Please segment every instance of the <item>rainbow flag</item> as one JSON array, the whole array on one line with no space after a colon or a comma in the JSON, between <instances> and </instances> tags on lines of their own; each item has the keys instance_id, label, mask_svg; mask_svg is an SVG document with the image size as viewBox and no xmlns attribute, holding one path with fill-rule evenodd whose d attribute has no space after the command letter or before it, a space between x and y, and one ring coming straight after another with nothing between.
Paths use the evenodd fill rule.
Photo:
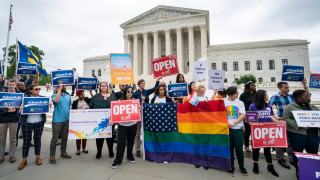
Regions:
<instances>
[{"instance_id":1,"label":"rainbow flag","mask_svg":"<svg viewBox=\"0 0 320 180\"><path fill-rule=\"evenodd\" d=\"M143 133L144 141L144 151L145 159L154 162L172 162L187 163L212 167L222 169L230 169L231 165L230 156L229 133L228 122L224 104L224 101L210 101L208 102L199 102L198 106L194 106L188 103L182 104L173 103L155 104L143 104L143 124L144 129Z\"/></svg>"},{"instance_id":2,"label":"rainbow flag","mask_svg":"<svg viewBox=\"0 0 320 180\"><path fill-rule=\"evenodd\" d=\"M146 99L146 95L145 97L141 92L141 100L145 100Z\"/></svg>"},{"instance_id":3,"label":"rainbow flag","mask_svg":"<svg viewBox=\"0 0 320 180\"><path fill-rule=\"evenodd\" d=\"M197 106L199 102L198 97L197 99L197 94L194 90L193 92L188 100L188 102L194 106Z\"/></svg>"}]
</instances>

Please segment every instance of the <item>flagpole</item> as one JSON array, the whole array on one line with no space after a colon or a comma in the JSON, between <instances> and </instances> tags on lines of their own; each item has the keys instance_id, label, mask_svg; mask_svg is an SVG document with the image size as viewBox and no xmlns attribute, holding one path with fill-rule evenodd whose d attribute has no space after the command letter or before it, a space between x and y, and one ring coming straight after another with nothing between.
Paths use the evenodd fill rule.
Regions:
<instances>
[{"instance_id":1,"label":"flagpole","mask_svg":"<svg viewBox=\"0 0 320 180\"><path fill-rule=\"evenodd\" d=\"M4 69L4 75L7 79L7 69L8 57L8 53L9 39L10 33L11 27L10 29L11 23L11 21L10 23L12 17L11 16L11 10L13 5L11 3L10 8L9 21L8 26L7 41L6 48L5 61L4 66L5 64Z\"/></svg>"},{"instance_id":2,"label":"flagpole","mask_svg":"<svg viewBox=\"0 0 320 180\"><path fill-rule=\"evenodd\" d=\"M18 51L19 53L18 48L18 41L16 37L16 63L15 74L14 72L16 78L17 77L17 73L18 59Z\"/></svg>"}]
</instances>

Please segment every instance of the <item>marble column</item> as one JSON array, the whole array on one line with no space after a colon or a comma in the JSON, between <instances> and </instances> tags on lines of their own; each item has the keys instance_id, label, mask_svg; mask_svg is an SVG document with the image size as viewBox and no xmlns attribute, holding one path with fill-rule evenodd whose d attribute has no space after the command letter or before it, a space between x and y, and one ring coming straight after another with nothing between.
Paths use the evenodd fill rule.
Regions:
<instances>
[{"instance_id":1,"label":"marble column","mask_svg":"<svg viewBox=\"0 0 320 180\"><path fill-rule=\"evenodd\" d=\"M170 29L166 29L168 30L165 30L165 37L166 51L166 56L171 55L171 38Z\"/></svg>"},{"instance_id":2,"label":"marble column","mask_svg":"<svg viewBox=\"0 0 320 180\"><path fill-rule=\"evenodd\" d=\"M194 39L194 33L192 25L191 27L188 27L188 34L189 50L189 71L187 72L192 72L194 67L195 54Z\"/></svg>"},{"instance_id":3,"label":"marble column","mask_svg":"<svg viewBox=\"0 0 320 180\"><path fill-rule=\"evenodd\" d=\"M124 53L129 53L128 46L128 34L125 34L123 35L124 39Z\"/></svg>"},{"instance_id":4,"label":"marble column","mask_svg":"<svg viewBox=\"0 0 320 180\"><path fill-rule=\"evenodd\" d=\"M207 58L207 36L206 27L205 25L201 25L200 27L201 33L201 54L202 58Z\"/></svg>"},{"instance_id":5,"label":"marble column","mask_svg":"<svg viewBox=\"0 0 320 180\"><path fill-rule=\"evenodd\" d=\"M180 27L176 29L177 39L177 58L179 69L179 73L183 73L183 53L182 38L182 28Z\"/></svg>"},{"instance_id":6,"label":"marble column","mask_svg":"<svg viewBox=\"0 0 320 180\"><path fill-rule=\"evenodd\" d=\"M134 34L133 37L133 64L134 74L136 74L137 76L138 72L138 34Z\"/></svg>"},{"instance_id":7,"label":"marble column","mask_svg":"<svg viewBox=\"0 0 320 180\"><path fill-rule=\"evenodd\" d=\"M128 48L128 53L132 54L131 55L132 61L133 59L133 38L131 34L128 38L128 46L129 50Z\"/></svg>"},{"instance_id":8,"label":"marble column","mask_svg":"<svg viewBox=\"0 0 320 180\"><path fill-rule=\"evenodd\" d=\"M148 60L149 62L148 53L148 33L143 33L143 64L142 73L143 75L147 75L148 73Z\"/></svg>"},{"instance_id":9,"label":"marble column","mask_svg":"<svg viewBox=\"0 0 320 180\"><path fill-rule=\"evenodd\" d=\"M159 35L158 31L157 31L153 32L153 34L154 42L153 40L154 44L153 42L154 46L154 57L153 58L155 59L159 57L159 45L158 47L159 43L159 36L157 35Z\"/></svg>"}]
</instances>

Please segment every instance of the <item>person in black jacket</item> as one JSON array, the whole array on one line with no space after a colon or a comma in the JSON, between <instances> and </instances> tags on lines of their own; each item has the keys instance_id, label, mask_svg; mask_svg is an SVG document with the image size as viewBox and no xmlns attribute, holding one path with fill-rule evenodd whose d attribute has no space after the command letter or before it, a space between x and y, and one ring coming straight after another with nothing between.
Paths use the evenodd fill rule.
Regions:
<instances>
[{"instance_id":1,"label":"person in black jacket","mask_svg":"<svg viewBox=\"0 0 320 180\"><path fill-rule=\"evenodd\" d=\"M151 102L152 103L165 103L172 102L172 99L169 97L167 97L167 91L165 87L165 85L161 85L157 86L157 87L155 91L155 93L157 96L152 99Z\"/></svg>"},{"instance_id":2,"label":"person in black jacket","mask_svg":"<svg viewBox=\"0 0 320 180\"><path fill-rule=\"evenodd\" d=\"M252 81L246 81L245 83L245 87L244 91L240 96L239 100L240 100L244 103L246 112L247 111L249 111L249 108L254 99L254 98L256 91L256 86L254 82ZM247 153L251 153L251 151L249 147L249 140L251 132L251 128L249 124L250 123L245 122L244 125L245 129L244 140L245 150Z\"/></svg>"},{"instance_id":3,"label":"person in black jacket","mask_svg":"<svg viewBox=\"0 0 320 180\"><path fill-rule=\"evenodd\" d=\"M127 158L129 162L134 163L135 163L135 160L132 152L133 150L134 143L137 130L137 123L138 122L134 121L132 122L126 122L118 123L117 144L117 149L116 158L113 163L112 166L113 169L117 168L122 162L125 150L126 144L127 141ZM133 99L132 94L133 96L133 88L130 86L128 86L124 89L122 98L119 100L131 100Z\"/></svg>"},{"instance_id":4,"label":"person in black jacket","mask_svg":"<svg viewBox=\"0 0 320 180\"><path fill-rule=\"evenodd\" d=\"M6 144L6 139L8 130L9 128L9 135L10 142L9 151L10 157L9 161L13 164L16 160L15 156L16 144L16 132L20 116L19 109L17 108L11 107L9 106L5 108L0 108L0 165L4 160L4 156ZM8 82L8 88L9 89L4 92L15 93L20 93L18 89L16 89L16 84L15 80L11 79Z\"/></svg>"},{"instance_id":5,"label":"person in black jacket","mask_svg":"<svg viewBox=\"0 0 320 180\"><path fill-rule=\"evenodd\" d=\"M76 96L80 97L77 100L73 101L72 105L72 109L81 109L88 105L91 101L92 98L85 97L84 90L77 90L76 92ZM76 150L76 155L80 155L80 150L81 142L82 140L82 148L84 153L88 153L88 149L87 151L86 148L87 139L77 139L76 142L77 152ZM89 90L91 97L93 97L92 90Z\"/></svg>"}]
</instances>

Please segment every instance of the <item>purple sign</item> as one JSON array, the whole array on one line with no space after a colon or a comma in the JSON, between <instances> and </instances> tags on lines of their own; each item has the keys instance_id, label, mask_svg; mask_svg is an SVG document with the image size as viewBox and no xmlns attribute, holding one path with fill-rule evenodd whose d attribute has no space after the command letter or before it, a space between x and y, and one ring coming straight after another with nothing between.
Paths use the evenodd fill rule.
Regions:
<instances>
[{"instance_id":1,"label":"purple sign","mask_svg":"<svg viewBox=\"0 0 320 180\"><path fill-rule=\"evenodd\" d=\"M320 160L318 159L313 159L300 157L299 160L299 175L301 180L319 180L320 178Z\"/></svg>"},{"instance_id":2,"label":"purple sign","mask_svg":"<svg viewBox=\"0 0 320 180\"><path fill-rule=\"evenodd\" d=\"M258 118L258 112L254 111L247 111L246 114L246 122L257 122Z\"/></svg>"}]
</instances>

